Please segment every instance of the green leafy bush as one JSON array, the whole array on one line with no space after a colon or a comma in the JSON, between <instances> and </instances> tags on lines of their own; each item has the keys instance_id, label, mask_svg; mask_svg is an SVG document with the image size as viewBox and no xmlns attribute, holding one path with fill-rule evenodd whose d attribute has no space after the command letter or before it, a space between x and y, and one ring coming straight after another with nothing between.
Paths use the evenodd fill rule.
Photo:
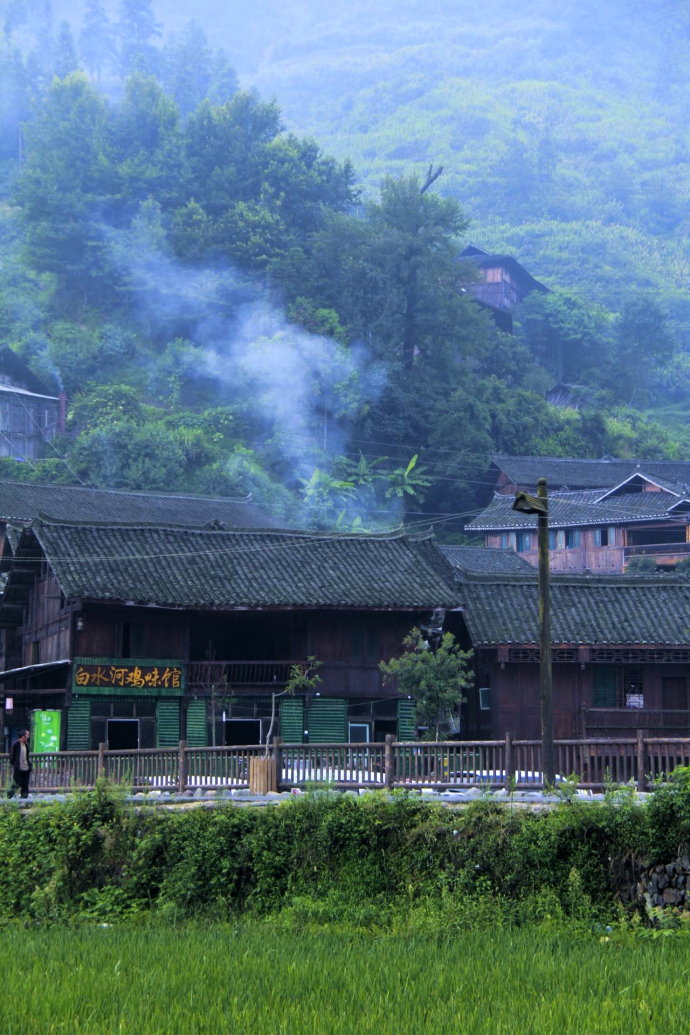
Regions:
<instances>
[{"instance_id":1,"label":"green leafy bush","mask_svg":"<svg viewBox=\"0 0 690 1035\"><path fill-rule=\"evenodd\" d=\"M10 802L0 809L0 918L118 920L145 913L168 920L194 916L224 919L250 913L288 924L418 929L447 929L563 920L580 923L615 913L610 859L627 855L648 856L654 861L670 861L681 842L690 838L690 770L678 770L672 779L658 786L647 803L628 788L608 790L604 803L569 801L540 811L512 808L487 797L454 810L403 792L354 795L318 790L263 809L226 804L177 810L134 809L117 790L101 784L94 792L75 794L68 802L20 809Z\"/></svg>"}]
</instances>

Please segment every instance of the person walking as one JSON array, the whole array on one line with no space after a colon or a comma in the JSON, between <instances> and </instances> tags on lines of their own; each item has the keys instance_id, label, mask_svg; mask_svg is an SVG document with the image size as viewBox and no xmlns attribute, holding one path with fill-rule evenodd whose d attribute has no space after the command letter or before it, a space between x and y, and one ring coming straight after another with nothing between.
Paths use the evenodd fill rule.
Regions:
<instances>
[{"instance_id":1,"label":"person walking","mask_svg":"<svg viewBox=\"0 0 690 1035\"><path fill-rule=\"evenodd\" d=\"M9 760L13 768L13 784L8 793L8 797L12 798L19 788L21 798L28 798L29 780L32 767L28 748L29 730L23 729L10 749Z\"/></svg>"}]
</instances>

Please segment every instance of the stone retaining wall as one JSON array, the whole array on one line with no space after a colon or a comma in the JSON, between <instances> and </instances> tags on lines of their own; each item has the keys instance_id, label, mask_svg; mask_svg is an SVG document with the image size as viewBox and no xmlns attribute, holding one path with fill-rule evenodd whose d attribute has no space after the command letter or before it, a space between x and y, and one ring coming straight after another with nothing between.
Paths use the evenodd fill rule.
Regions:
<instances>
[{"instance_id":1,"label":"stone retaining wall","mask_svg":"<svg viewBox=\"0 0 690 1035\"><path fill-rule=\"evenodd\" d=\"M679 849L676 859L670 863L649 866L645 860L632 857L612 861L612 874L617 891L617 896L624 905L642 905L648 914L654 909L670 907L674 907L680 910L690 909L690 844L682 844Z\"/></svg>"}]
</instances>

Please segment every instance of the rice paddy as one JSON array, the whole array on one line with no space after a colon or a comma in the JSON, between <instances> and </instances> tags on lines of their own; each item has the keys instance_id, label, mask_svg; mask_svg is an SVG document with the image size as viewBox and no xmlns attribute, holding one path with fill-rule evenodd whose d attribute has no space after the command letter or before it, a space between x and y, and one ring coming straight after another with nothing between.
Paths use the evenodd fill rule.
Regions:
<instances>
[{"instance_id":1,"label":"rice paddy","mask_svg":"<svg viewBox=\"0 0 690 1035\"><path fill-rule=\"evenodd\" d=\"M0 1004L0 1030L5 1035L60 1032L189 1035L229 1032L311 1035L426 1032L503 1035L677 1032L686 1030L690 1011L690 936L659 932L642 937L627 932L575 932L539 926L463 932L455 935L406 935L286 929L258 922L244 924L29 927L14 923L0 930L5 995Z\"/></svg>"}]
</instances>

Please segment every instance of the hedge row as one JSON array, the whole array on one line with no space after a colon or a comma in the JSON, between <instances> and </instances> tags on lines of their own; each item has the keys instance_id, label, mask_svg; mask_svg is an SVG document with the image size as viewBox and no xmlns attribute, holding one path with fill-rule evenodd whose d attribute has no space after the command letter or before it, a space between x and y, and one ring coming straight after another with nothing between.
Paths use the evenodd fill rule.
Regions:
<instances>
[{"instance_id":1,"label":"hedge row","mask_svg":"<svg viewBox=\"0 0 690 1035\"><path fill-rule=\"evenodd\" d=\"M604 909L614 901L610 860L632 854L655 863L674 858L679 844L690 839L690 770L684 770L642 803L629 788L610 791L602 804L568 800L551 810L529 811L483 799L459 809L442 808L405 794L352 796L317 791L268 808L224 806L168 810L130 807L117 790L104 785L93 792L73 795L68 801L20 810L9 803L0 810L0 918L62 919L85 916L107 918L152 911L224 919L244 913L272 914L300 903L334 900L375 911L437 899L461 901L486 896L514 904L547 891L566 911L576 909L578 896Z\"/></svg>"}]
</instances>

